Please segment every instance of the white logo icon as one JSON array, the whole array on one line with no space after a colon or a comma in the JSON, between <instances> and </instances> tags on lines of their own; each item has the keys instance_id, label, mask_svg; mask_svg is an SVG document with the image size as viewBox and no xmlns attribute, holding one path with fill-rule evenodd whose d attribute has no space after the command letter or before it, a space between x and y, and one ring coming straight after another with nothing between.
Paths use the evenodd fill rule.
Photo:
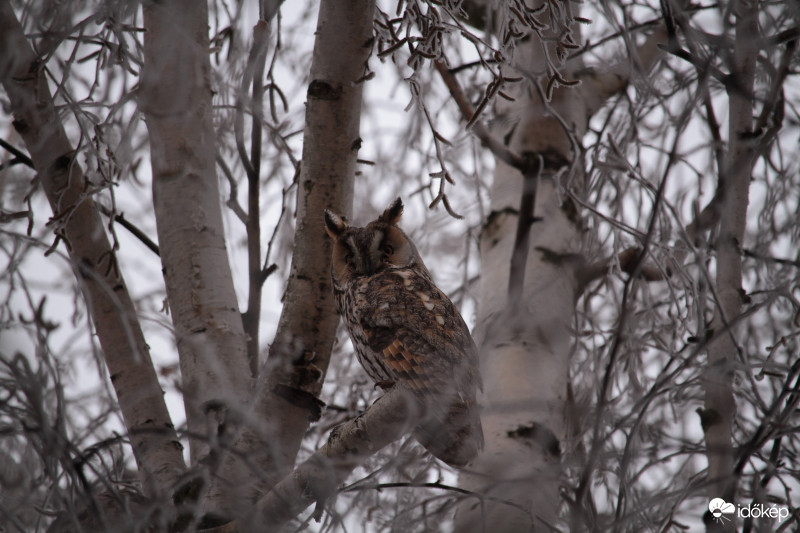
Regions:
<instances>
[{"instance_id":1,"label":"white logo icon","mask_svg":"<svg viewBox=\"0 0 800 533\"><path fill-rule=\"evenodd\" d=\"M709 510L714 517L716 521L730 520L731 519L723 515L734 513L736 509L734 504L726 502L723 498L715 498L710 501L708 506Z\"/></svg>"}]
</instances>

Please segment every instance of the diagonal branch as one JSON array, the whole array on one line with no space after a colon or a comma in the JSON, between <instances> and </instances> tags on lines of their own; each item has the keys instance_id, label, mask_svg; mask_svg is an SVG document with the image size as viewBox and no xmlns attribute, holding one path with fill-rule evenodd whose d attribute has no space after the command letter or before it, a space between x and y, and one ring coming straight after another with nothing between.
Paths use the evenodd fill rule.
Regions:
<instances>
[{"instance_id":1,"label":"diagonal branch","mask_svg":"<svg viewBox=\"0 0 800 533\"><path fill-rule=\"evenodd\" d=\"M158 245L140 229L135 225L126 219L122 213L115 213L110 209L102 205L98 205L98 207L104 216L111 218L122 226L141 242L157 256L160 256L160 251Z\"/></svg>"},{"instance_id":2,"label":"diagonal branch","mask_svg":"<svg viewBox=\"0 0 800 533\"><path fill-rule=\"evenodd\" d=\"M473 132L481 142L483 146L490 150L497 158L518 169L524 173L529 164L523 156L510 149L499 139L493 136L482 122L474 120L475 112L454 73L442 61L434 61L434 65L449 90L460 110L463 118L470 124Z\"/></svg>"},{"instance_id":3,"label":"diagonal branch","mask_svg":"<svg viewBox=\"0 0 800 533\"><path fill-rule=\"evenodd\" d=\"M245 521L248 527L244 530L254 530L277 531L279 527L295 517L311 504L316 502L315 518L319 518L326 500L337 492L340 485L355 467L368 457L399 438L411 429L417 401L403 389L396 387L388 391L360 416L334 428L324 446L273 487L271 491L258 501Z\"/></svg>"},{"instance_id":4,"label":"diagonal branch","mask_svg":"<svg viewBox=\"0 0 800 533\"><path fill-rule=\"evenodd\" d=\"M9 166L15 164L23 164L31 168L35 168L32 160L23 152L4 140L0 138L0 147L4 148L7 151L14 155L14 159L11 161ZM2 165L0 165L0 169L2 169Z\"/></svg>"}]
</instances>

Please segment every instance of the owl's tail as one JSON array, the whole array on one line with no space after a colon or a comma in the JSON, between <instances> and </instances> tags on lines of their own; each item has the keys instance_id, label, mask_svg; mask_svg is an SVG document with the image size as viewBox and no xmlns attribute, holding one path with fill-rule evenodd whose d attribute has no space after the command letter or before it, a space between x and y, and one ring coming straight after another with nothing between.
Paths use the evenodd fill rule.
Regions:
<instances>
[{"instance_id":1,"label":"owl's tail","mask_svg":"<svg viewBox=\"0 0 800 533\"><path fill-rule=\"evenodd\" d=\"M449 410L435 409L426 417L425 421L416 427L413 434L416 440L426 448L431 454L451 466L462 467L475 457L484 445L484 440L478 405L474 398L470 399L465 399L458 397L450 405Z\"/></svg>"}]
</instances>

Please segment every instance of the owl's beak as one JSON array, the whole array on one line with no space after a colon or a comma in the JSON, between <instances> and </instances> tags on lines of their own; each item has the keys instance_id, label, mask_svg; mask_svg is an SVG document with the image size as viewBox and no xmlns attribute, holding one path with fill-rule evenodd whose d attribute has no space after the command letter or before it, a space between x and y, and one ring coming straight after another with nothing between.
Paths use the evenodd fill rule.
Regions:
<instances>
[{"instance_id":1,"label":"owl's beak","mask_svg":"<svg viewBox=\"0 0 800 533\"><path fill-rule=\"evenodd\" d=\"M378 272L383 269L383 258L379 256L375 257L364 255L361 264L357 265L358 270L360 275L368 276L372 275Z\"/></svg>"},{"instance_id":2,"label":"owl's beak","mask_svg":"<svg viewBox=\"0 0 800 533\"><path fill-rule=\"evenodd\" d=\"M365 275L370 275L375 274L382 265L382 262L380 258L368 257L365 262Z\"/></svg>"},{"instance_id":3,"label":"owl's beak","mask_svg":"<svg viewBox=\"0 0 800 533\"><path fill-rule=\"evenodd\" d=\"M363 276L370 275L372 272L371 262L368 257L363 259L357 262L356 268L357 274Z\"/></svg>"}]
</instances>

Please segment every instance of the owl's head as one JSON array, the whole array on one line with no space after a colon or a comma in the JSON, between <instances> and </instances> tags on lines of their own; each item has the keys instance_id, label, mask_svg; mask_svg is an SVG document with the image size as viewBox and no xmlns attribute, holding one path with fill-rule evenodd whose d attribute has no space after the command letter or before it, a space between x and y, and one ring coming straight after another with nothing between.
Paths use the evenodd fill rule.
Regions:
<instances>
[{"instance_id":1,"label":"owl's head","mask_svg":"<svg viewBox=\"0 0 800 533\"><path fill-rule=\"evenodd\" d=\"M397 225L402 215L403 205L401 199L397 197L380 216L363 227L348 226L346 218L325 209L325 221L326 231L334 241L332 259L332 273L334 282L341 287L358 277L369 276L393 269L413 267L429 275L414 244Z\"/></svg>"}]
</instances>

